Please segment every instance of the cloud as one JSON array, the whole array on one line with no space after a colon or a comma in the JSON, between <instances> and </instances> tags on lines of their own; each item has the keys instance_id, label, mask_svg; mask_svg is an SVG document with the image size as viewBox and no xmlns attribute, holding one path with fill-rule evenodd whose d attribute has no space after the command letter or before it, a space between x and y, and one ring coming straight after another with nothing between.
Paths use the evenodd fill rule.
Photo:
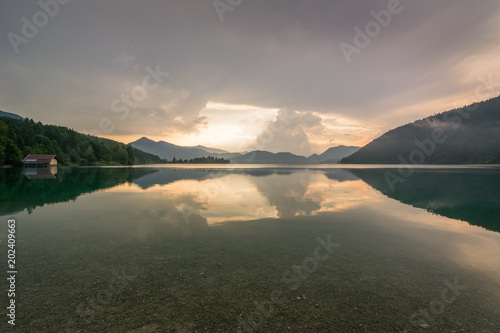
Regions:
<instances>
[{"instance_id":1,"label":"cloud","mask_svg":"<svg viewBox=\"0 0 500 333\"><path fill-rule=\"evenodd\" d=\"M376 119L386 130L405 121L434 113L474 90L478 74L500 73L500 51L500 1L485 0L479 5L468 0L402 1L404 9L348 65L338 45L342 42L353 42L356 26L362 27L373 18L369 12L387 8L387 0L363 1L301 0L245 1L231 12L226 12L224 22L220 21L211 1L166 1L154 0L146 2L110 0L106 2L91 0L70 3L60 7L60 12L15 54L6 36L7 32L21 33L23 16L30 18L41 9L36 2L29 3L10 1L0 4L0 29L5 35L0 41L0 108L49 123L71 126L78 130L96 127L100 119L112 116L109 103L143 81L146 66L159 66L171 75L136 108L126 120L116 122L116 133L135 132L142 135L153 133L195 133L210 125L200 114L208 101L237 105L246 104L271 109L286 106L302 114L311 111L318 115L334 115L369 124ZM308 128L280 134L275 148L285 148L280 138L293 140L295 146L299 138L310 139ZM297 147L301 151L308 151L307 142Z\"/></svg>"},{"instance_id":2,"label":"cloud","mask_svg":"<svg viewBox=\"0 0 500 333\"><path fill-rule=\"evenodd\" d=\"M115 62L122 65L124 67L129 67L135 64L136 62L136 57L130 55L125 52L122 52L115 57L114 62Z\"/></svg>"},{"instance_id":3,"label":"cloud","mask_svg":"<svg viewBox=\"0 0 500 333\"><path fill-rule=\"evenodd\" d=\"M276 119L270 122L264 130L257 136L255 144L249 148L254 148L276 152L292 152L304 155L310 155L312 151L310 141L310 137L312 133L320 134L324 127L321 118L311 112L300 112L284 109L278 112Z\"/></svg>"}]
</instances>

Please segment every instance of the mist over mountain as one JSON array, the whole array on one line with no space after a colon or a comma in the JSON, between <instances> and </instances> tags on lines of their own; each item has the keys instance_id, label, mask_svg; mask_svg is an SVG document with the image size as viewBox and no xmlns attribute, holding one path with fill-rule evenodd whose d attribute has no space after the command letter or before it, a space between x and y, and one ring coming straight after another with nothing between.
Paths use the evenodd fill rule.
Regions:
<instances>
[{"instance_id":1,"label":"mist over mountain","mask_svg":"<svg viewBox=\"0 0 500 333\"><path fill-rule=\"evenodd\" d=\"M419 120L392 130L379 137L350 156L342 159L341 163L364 164L489 164L500 163L500 96L489 100L445 112Z\"/></svg>"}]
</instances>

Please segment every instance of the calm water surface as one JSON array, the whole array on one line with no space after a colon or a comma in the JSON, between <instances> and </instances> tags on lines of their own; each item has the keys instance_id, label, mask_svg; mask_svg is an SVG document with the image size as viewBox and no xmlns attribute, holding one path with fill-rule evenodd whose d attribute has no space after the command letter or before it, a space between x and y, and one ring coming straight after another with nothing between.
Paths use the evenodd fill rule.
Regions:
<instances>
[{"instance_id":1,"label":"calm water surface","mask_svg":"<svg viewBox=\"0 0 500 333\"><path fill-rule=\"evenodd\" d=\"M240 167L162 166L127 168L59 168L56 172L47 170L0 169L0 218L4 227L0 232L2 253L7 253L7 219L14 218L17 222L16 327L8 326L5 314L1 331L32 332L452 332L500 332L500 167L456 167L420 168L391 188L386 174L398 170L372 167L345 168L324 166L311 168L278 166Z\"/></svg>"}]
</instances>

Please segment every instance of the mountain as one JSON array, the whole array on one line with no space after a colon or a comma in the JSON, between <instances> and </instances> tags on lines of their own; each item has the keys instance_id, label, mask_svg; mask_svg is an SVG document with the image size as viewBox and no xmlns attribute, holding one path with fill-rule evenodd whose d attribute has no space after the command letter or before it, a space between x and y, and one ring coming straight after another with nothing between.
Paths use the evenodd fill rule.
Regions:
<instances>
[{"instance_id":1,"label":"mountain","mask_svg":"<svg viewBox=\"0 0 500 333\"><path fill-rule=\"evenodd\" d=\"M55 154L58 158L58 164L65 165L120 165L162 163L165 161L158 157L119 142L80 133L66 127L51 125L45 125L27 118L22 120L3 116L0 120L0 165L20 165L22 158L28 154Z\"/></svg>"},{"instance_id":2,"label":"mountain","mask_svg":"<svg viewBox=\"0 0 500 333\"><path fill-rule=\"evenodd\" d=\"M309 160L314 163L327 164L334 164L339 162L343 158L349 156L358 151L361 147L349 146L345 146L341 145L336 147L332 147L328 149L320 155L314 154L308 157Z\"/></svg>"},{"instance_id":3,"label":"mountain","mask_svg":"<svg viewBox=\"0 0 500 333\"><path fill-rule=\"evenodd\" d=\"M129 144L133 147L158 156L164 159L171 160L174 158L183 160L209 156L228 158L239 154L228 153L222 150L203 147L204 146L189 147L179 146L163 141L156 142L145 137L143 137ZM217 151L218 153L213 153Z\"/></svg>"},{"instance_id":4,"label":"mountain","mask_svg":"<svg viewBox=\"0 0 500 333\"><path fill-rule=\"evenodd\" d=\"M209 148L200 145L191 147L187 146L179 146L163 141L154 141L143 136L142 138L130 143L131 146L170 161L174 158L183 160L210 156L221 158L230 159L231 163L242 164L298 164L325 163L336 163L342 158L348 156L359 149L359 147L348 147L344 146L332 147L320 155L314 154L308 158L290 153L273 153L266 151L254 151L246 153L230 153L220 149L213 148Z\"/></svg>"},{"instance_id":5,"label":"mountain","mask_svg":"<svg viewBox=\"0 0 500 333\"><path fill-rule=\"evenodd\" d=\"M242 155L230 158L231 163L244 164L311 164L311 161L306 158L307 157L295 155L291 153L273 153L265 151L253 151Z\"/></svg>"},{"instance_id":6,"label":"mountain","mask_svg":"<svg viewBox=\"0 0 500 333\"><path fill-rule=\"evenodd\" d=\"M220 154L218 155L225 154L231 154L224 150L215 148L206 147L201 145L196 145L198 146L190 147L185 147L188 148L196 148L201 149L207 152L207 153L214 154Z\"/></svg>"},{"instance_id":7,"label":"mountain","mask_svg":"<svg viewBox=\"0 0 500 333\"><path fill-rule=\"evenodd\" d=\"M0 110L0 117L7 117L16 119L23 120L24 118L16 114L8 112L5 112Z\"/></svg>"},{"instance_id":8,"label":"mountain","mask_svg":"<svg viewBox=\"0 0 500 333\"><path fill-rule=\"evenodd\" d=\"M500 163L500 96L483 102L437 114L391 130L362 148L352 155L342 159L341 163L364 164L489 164Z\"/></svg>"}]
</instances>

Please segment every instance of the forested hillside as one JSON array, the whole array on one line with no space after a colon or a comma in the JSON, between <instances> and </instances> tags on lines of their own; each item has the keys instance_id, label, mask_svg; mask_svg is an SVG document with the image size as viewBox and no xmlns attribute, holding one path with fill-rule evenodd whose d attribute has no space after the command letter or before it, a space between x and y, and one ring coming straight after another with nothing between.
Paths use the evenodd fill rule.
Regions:
<instances>
[{"instance_id":1,"label":"forested hillside","mask_svg":"<svg viewBox=\"0 0 500 333\"><path fill-rule=\"evenodd\" d=\"M500 164L500 96L489 100L429 117L391 130L362 148L357 152L343 159L340 163L388 164Z\"/></svg>"},{"instance_id":2,"label":"forested hillside","mask_svg":"<svg viewBox=\"0 0 500 333\"><path fill-rule=\"evenodd\" d=\"M19 166L23 157L29 154L57 154L59 164L66 165L125 165L140 164L163 163L164 161L157 156L143 152L131 146L111 140L79 133L66 127L51 125L47 125L28 119L21 120L7 117L0 117L0 165L10 165Z\"/></svg>"}]
</instances>

